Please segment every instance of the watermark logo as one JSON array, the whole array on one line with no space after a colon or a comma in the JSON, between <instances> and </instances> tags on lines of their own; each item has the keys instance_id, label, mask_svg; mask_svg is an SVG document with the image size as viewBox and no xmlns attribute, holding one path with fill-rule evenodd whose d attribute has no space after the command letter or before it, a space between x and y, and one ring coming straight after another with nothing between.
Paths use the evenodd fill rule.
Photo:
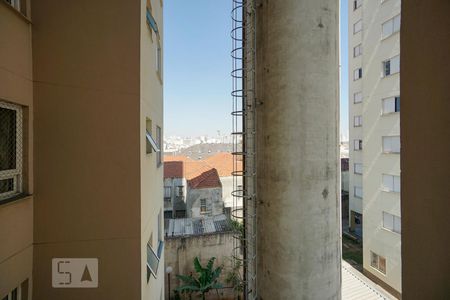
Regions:
<instances>
[{"instance_id":1,"label":"watermark logo","mask_svg":"<svg viewBox=\"0 0 450 300\"><path fill-rule=\"evenodd\" d=\"M52 258L52 288L98 288L98 258Z\"/></svg>"}]
</instances>

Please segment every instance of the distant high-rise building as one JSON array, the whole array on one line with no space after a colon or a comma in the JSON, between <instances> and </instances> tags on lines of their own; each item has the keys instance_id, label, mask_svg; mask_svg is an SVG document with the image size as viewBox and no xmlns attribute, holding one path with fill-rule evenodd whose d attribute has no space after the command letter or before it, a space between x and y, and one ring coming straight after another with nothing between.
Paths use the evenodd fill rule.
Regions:
<instances>
[{"instance_id":1,"label":"distant high-rise building","mask_svg":"<svg viewBox=\"0 0 450 300\"><path fill-rule=\"evenodd\" d=\"M349 4L349 112L350 128L349 132L350 152L350 188L349 221L350 227L355 233L363 236L363 259L364 273L373 280L383 285L397 296L401 294L401 226L400 203L400 55L400 16L401 4L400 0L365 1L359 0L351 0Z\"/></svg>"}]
</instances>

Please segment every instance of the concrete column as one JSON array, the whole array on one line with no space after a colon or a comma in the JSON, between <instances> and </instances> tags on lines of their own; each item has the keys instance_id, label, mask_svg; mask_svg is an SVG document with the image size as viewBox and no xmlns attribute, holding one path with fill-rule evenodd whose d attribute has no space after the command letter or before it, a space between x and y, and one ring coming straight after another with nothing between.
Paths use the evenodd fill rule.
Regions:
<instances>
[{"instance_id":1,"label":"concrete column","mask_svg":"<svg viewBox=\"0 0 450 300\"><path fill-rule=\"evenodd\" d=\"M257 122L258 140L257 157L258 187L258 260L257 281L259 299L341 299L341 283L340 200L338 145L339 130L338 91L338 0L290 0L276 1L264 0L258 3L257 14L258 21L257 50L257 97L259 102Z\"/></svg>"}]
</instances>

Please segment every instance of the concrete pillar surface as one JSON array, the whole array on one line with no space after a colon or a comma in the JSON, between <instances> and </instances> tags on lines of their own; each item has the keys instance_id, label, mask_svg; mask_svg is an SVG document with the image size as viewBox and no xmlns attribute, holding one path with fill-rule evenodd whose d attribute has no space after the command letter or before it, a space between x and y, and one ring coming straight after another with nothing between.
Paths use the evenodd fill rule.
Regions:
<instances>
[{"instance_id":1,"label":"concrete pillar surface","mask_svg":"<svg viewBox=\"0 0 450 300\"><path fill-rule=\"evenodd\" d=\"M339 79L338 0L294 0L272 1L266 0L258 3L257 14L257 97L260 103L257 114L258 230L258 266L257 275L259 299L269 300L278 299L341 299L341 267L339 157L338 149L339 125Z\"/></svg>"}]
</instances>

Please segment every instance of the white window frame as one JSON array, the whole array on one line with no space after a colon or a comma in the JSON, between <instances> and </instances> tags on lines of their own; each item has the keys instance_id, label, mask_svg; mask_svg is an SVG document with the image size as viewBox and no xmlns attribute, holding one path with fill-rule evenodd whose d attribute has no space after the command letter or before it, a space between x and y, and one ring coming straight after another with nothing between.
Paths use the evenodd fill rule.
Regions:
<instances>
[{"instance_id":1,"label":"white window frame","mask_svg":"<svg viewBox=\"0 0 450 300\"><path fill-rule=\"evenodd\" d=\"M400 111L400 96L392 96L394 97L390 97L384 98L382 100L382 113L380 114L385 115L395 113L399 113ZM398 106L397 104L398 102Z\"/></svg>"},{"instance_id":2,"label":"white window frame","mask_svg":"<svg viewBox=\"0 0 450 300\"><path fill-rule=\"evenodd\" d=\"M363 30L363 26L362 19L359 20L353 24L353 33L354 35L362 31Z\"/></svg>"},{"instance_id":3,"label":"white window frame","mask_svg":"<svg viewBox=\"0 0 450 300\"><path fill-rule=\"evenodd\" d=\"M354 186L354 197L361 199L363 198L363 188L360 186ZM359 193L356 191L360 191L360 193Z\"/></svg>"},{"instance_id":4,"label":"white window frame","mask_svg":"<svg viewBox=\"0 0 450 300\"><path fill-rule=\"evenodd\" d=\"M375 253L372 251L370 251L370 266L379 272L384 275L386 275L387 263L387 262L386 258L380 255ZM384 272L380 267L380 260L383 259L384 259L385 265L385 267ZM376 264L373 263L374 259L375 257L376 263Z\"/></svg>"},{"instance_id":5,"label":"white window frame","mask_svg":"<svg viewBox=\"0 0 450 300\"><path fill-rule=\"evenodd\" d=\"M156 126L156 140L158 148L159 149L163 148L162 147L162 129L160 126ZM157 168L158 166L159 168L162 164L162 151L156 151Z\"/></svg>"},{"instance_id":6,"label":"white window frame","mask_svg":"<svg viewBox=\"0 0 450 300\"><path fill-rule=\"evenodd\" d=\"M22 165L23 159L22 154L23 156L23 111L20 106L4 102L0 102L0 108L11 110L16 112L16 141L16 151L15 156L16 160L15 169L0 170L0 180L4 180L13 179L13 189L10 191L4 193L0 193L0 201L10 198L19 194L23 191L22 187L23 181L23 170Z\"/></svg>"},{"instance_id":7,"label":"white window frame","mask_svg":"<svg viewBox=\"0 0 450 300\"><path fill-rule=\"evenodd\" d=\"M362 71L362 67L358 67L360 68L356 68L354 71L353 76L353 81L356 81L362 78L363 74Z\"/></svg>"},{"instance_id":8,"label":"white window frame","mask_svg":"<svg viewBox=\"0 0 450 300\"><path fill-rule=\"evenodd\" d=\"M400 193L401 189L401 185L400 176L387 174L382 174L382 190L386 192L391 192Z\"/></svg>"},{"instance_id":9,"label":"white window frame","mask_svg":"<svg viewBox=\"0 0 450 300\"><path fill-rule=\"evenodd\" d=\"M358 116L354 116L353 125L355 127L361 127L362 125L362 115L356 115Z\"/></svg>"},{"instance_id":10,"label":"white window frame","mask_svg":"<svg viewBox=\"0 0 450 300\"><path fill-rule=\"evenodd\" d=\"M6 4L7 3L17 10L20 11L20 2L22 1L18 0L5 0Z\"/></svg>"},{"instance_id":11,"label":"white window frame","mask_svg":"<svg viewBox=\"0 0 450 300\"><path fill-rule=\"evenodd\" d=\"M383 136L382 139L382 148L383 153L392 154L400 154L401 149L401 145L400 136L396 135L398 136ZM397 139L398 137L398 143L399 145L398 149L393 149L395 148L393 142L394 139ZM387 142L390 144L389 147L389 149L385 149L388 147L385 147ZM397 144L397 141L396 142Z\"/></svg>"},{"instance_id":12,"label":"white window frame","mask_svg":"<svg viewBox=\"0 0 450 300\"><path fill-rule=\"evenodd\" d=\"M149 132L146 129L146 138L147 142L151 145L152 149L156 152L160 152L160 150L156 142ZM152 152L146 152L149 154Z\"/></svg>"},{"instance_id":13,"label":"white window frame","mask_svg":"<svg viewBox=\"0 0 450 300\"><path fill-rule=\"evenodd\" d=\"M381 24L381 38L382 40L386 39L391 36L400 31L401 17L400 13L397 15L387 20ZM385 33L385 29L387 29L386 31Z\"/></svg>"},{"instance_id":14,"label":"white window frame","mask_svg":"<svg viewBox=\"0 0 450 300\"><path fill-rule=\"evenodd\" d=\"M399 234L401 234L401 217L392 214L384 211L382 213L382 225L383 229Z\"/></svg>"},{"instance_id":15,"label":"white window frame","mask_svg":"<svg viewBox=\"0 0 450 300\"><path fill-rule=\"evenodd\" d=\"M382 78L391 76L400 72L400 57L401 56L397 55L386 60L382 61ZM387 69L389 68L389 73L387 73Z\"/></svg>"},{"instance_id":16,"label":"white window frame","mask_svg":"<svg viewBox=\"0 0 450 300\"><path fill-rule=\"evenodd\" d=\"M353 103L355 104L364 102L363 101L363 99L362 92L357 92L353 94Z\"/></svg>"},{"instance_id":17,"label":"white window frame","mask_svg":"<svg viewBox=\"0 0 450 300\"><path fill-rule=\"evenodd\" d=\"M355 58L361 55L362 55L362 44L358 44L357 46L353 47L353 57Z\"/></svg>"},{"instance_id":18,"label":"white window frame","mask_svg":"<svg viewBox=\"0 0 450 300\"><path fill-rule=\"evenodd\" d=\"M357 174L362 175L363 173L363 164L361 163L354 163L354 169L353 167L354 173L355 174Z\"/></svg>"}]
</instances>

